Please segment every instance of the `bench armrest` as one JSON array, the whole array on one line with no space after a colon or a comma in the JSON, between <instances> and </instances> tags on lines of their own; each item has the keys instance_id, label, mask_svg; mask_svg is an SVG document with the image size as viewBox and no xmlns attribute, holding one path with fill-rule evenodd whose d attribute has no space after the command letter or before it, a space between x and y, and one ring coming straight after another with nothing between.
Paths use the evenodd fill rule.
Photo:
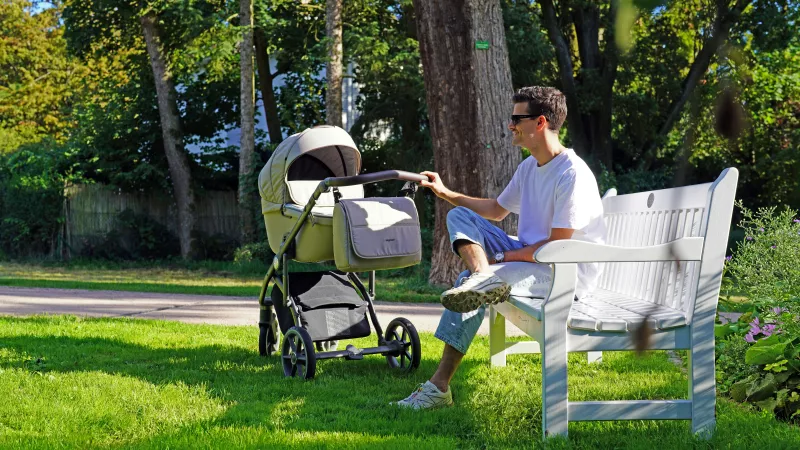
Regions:
<instances>
[{"instance_id":1,"label":"bench armrest","mask_svg":"<svg viewBox=\"0 0 800 450\"><path fill-rule=\"evenodd\" d=\"M600 262L637 262L660 261L697 261L701 260L703 250L704 238L700 237L687 237L677 239L667 243L643 247L622 247L594 243L572 239L567 239L548 242L535 252L535 261L542 263L577 263Z\"/></svg>"}]
</instances>

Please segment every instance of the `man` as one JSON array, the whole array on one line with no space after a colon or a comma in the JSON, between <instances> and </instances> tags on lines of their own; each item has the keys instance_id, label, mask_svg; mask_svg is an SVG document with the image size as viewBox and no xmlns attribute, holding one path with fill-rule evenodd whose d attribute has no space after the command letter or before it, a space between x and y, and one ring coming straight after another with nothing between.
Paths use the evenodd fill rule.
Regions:
<instances>
[{"instance_id":1,"label":"man","mask_svg":"<svg viewBox=\"0 0 800 450\"><path fill-rule=\"evenodd\" d=\"M535 263L534 252L547 242L563 239L578 239L600 243L604 241L605 230L602 205L595 177L584 161L571 150L562 146L558 136L567 114L566 99L558 89L543 87L527 87L519 90L513 97L513 114L508 128L513 134L512 144L528 149L532 155L519 165L510 183L497 199L475 199L446 188L436 172L421 172L430 179L421 183L440 197L457 207L448 213L447 224L453 249L462 259L469 270L460 275L455 287L444 292L441 301L446 308L435 335L446 344L437 372L407 398L395 403L399 406L420 409L450 406L453 402L449 384L483 319L486 304L495 304L506 300L512 287L493 272L492 264L518 261ZM545 297L551 279L551 267L543 264L532 264L527 268L527 289L537 297ZM599 272L597 264L580 264L578 270L577 297L584 296L592 290ZM513 238L488 221L501 221L510 211L519 215L518 239Z\"/></svg>"}]
</instances>

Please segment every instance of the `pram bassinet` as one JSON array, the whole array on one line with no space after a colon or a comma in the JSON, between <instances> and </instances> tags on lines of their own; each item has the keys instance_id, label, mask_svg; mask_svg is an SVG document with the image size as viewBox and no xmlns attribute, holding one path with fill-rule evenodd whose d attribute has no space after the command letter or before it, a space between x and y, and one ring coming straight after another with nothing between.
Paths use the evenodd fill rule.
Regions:
<instances>
[{"instance_id":1,"label":"pram bassinet","mask_svg":"<svg viewBox=\"0 0 800 450\"><path fill-rule=\"evenodd\" d=\"M349 134L340 128L331 126L319 126L291 136L279 145L259 175L259 186L262 207L270 248L277 253L286 235L298 220L306 204L321 180L330 177L342 177L358 175L361 169L361 156ZM294 260L301 262L313 262L334 260L332 222L335 200L332 192L325 192L320 196L311 212L308 225L302 228L295 241ZM342 199L364 198L363 185L338 187Z\"/></svg>"}]
</instances>

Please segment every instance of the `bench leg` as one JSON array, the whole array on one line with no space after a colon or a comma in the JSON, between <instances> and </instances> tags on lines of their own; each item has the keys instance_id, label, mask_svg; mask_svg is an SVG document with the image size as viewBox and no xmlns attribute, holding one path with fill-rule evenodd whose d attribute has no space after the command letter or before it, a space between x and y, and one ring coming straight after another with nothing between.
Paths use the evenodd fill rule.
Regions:
<instances>
[{"instance_id":1,"label":"bench leg","mask_svg":"<svg viewBox=\"0 0 800 450\"><path fill-rule=\"evenodd\" d=\"M489 328L489 332L490 362L493 367L506 367L506 318L497 312L495 308L490 306L490 312L489 317L490 321Z\"/></svg>"},{"instance_id":2,"label":"bench leg","mask_svg":"<svg viewBox=\"0 0 800 450\"><path fill-rule=\"evenodd\" d=\"M692 432L706 439L710 438L714 431L716 419L715 409L716 404L715 367L713 323L713 315L710 320L702 321L696 315L692 327L693 346L688 352L689 358L688 364L689 380L689 398L692 402Z\"/></svg>"},{"instance_id":3,"label":"bench leg","mask_svg":"<svg viewBox=\"0 0 800 450\"><path fill-rule=\"evenodd\" d=\"M577 276L577 264L555 264L553 271L553 281L550 292L543 305L542 320L542 395L543 434L544 438L559 436L567 437L569 418L568 414L567 339L567 322L574 295Z\"/></svg>"},{"instance_id":4,"label":"bench leg","mask_svg":"<svg viewBox=\"0 0 800 450\"><path fill-rule=\"evenodd\" d=\"M544 438L560 435L566 437L568 430L568 409L567 374L567 353L565 347L549 347L545 343L542 354L542 384L543 432Z\"/></svg>"},{"instance_id":5,"label":"bench leg","mask_svg":"<svg viewBox=\"0 0 800 450\"><path fill-rule=\"evenodd\" d=\"M587 352L587 357L588 363L598 363L602 362L602 352L600 351L589 351L591 352Z\"/></svg>"}]
</instances>

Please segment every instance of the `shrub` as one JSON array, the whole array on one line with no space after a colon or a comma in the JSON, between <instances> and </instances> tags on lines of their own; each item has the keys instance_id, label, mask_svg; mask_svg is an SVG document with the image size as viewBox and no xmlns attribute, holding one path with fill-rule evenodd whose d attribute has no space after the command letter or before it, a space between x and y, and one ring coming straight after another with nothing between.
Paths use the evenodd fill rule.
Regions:
<instances>
[{"instance_id":1,"label":"shrub","mask_svg":"<svg viewBox=\"0 0 800 450\"><path fill-rule=\"evenodd\" d=\"M800 299L800 266L797 261L800 250L800 219L795 212L787 207L778 213L776 207L762 208L754 212L737 202L743 217L739 225L745 232L745 239L739 242L733 255L726 264L726 273L729 277L726 286L728 290L734 289L749 298L752 303L762 308L797 304Z\"/></svg>"},{"instance_id":2,"label":"shrub","mask_svg":"<svg viewBox=\"0 0 800 450\"><path fill-rule=\"evenodd\" d=\"M0 157L0 251L11 257L25 257L40 256L50 253L54 248L63 219L64 184L74 177L63 174L68 172L68 156L64 148L50 141L46 140L35 144L25 145L13 153Z\"/></svg>"},{"instance_id":3,"label":"shrub","mask_svg":"<svg viewBox=\"0 0 800 450\"><path fill-rule=\"evenodd\" d=\"M199 259L212 260L225 260L230 261L233 257L239 243L237 240L226 235L219 233L211 235L199 231L195 233L195 244Z\"/></svg>"},{"instance_id":4,"label":"shrub","mask_svg":"<svg viewBox=\"0 0 800 450\"><path fill-rule=\"evenodd\" d=\"M165 259L181 255L178 238L163 225L146 215L136 213L128 209L119 213L115 219L112 230L96 242L87 242L82 251L81 256L115 260L152 260Z\"/></svg>"},{"instance_id":5,"label":"shrub","mask_svg":"<svg viewBox=\"0 0 800 450\"><path fill-rule=\"evenodd\" d=\"M632 169L627 171L613 172L609 171L605 167L601 167L601 169L597 175L597 181L600 194L603 195L609 188L616 188L619 194L628 194L638 192L663 189L670 186L673 177L671 172L667 169L650 170Z\"/></svg>"},{"instance_id":6,"label":"shrub","mask_svg":"<svg viewBox=\"0 0 800 450\"><path fill-rule=\"evenodd\" d=\"M752 403L782 419L800 423L800 308L800 268L795 264L800 253L800 221L789 207L777 213L775 207L758 209L755 213L738 202L743 218L740 225L746 235L725 264L727 289L737 291L751 299L752 311L741 316L737 322L717 325L715 331L717 339L717 377L721 392L729 394L735 401Z\"/></svg>"},{"instance_id":7,"label":"shrub","mask_svg":"<svg viewBox=\"0 0 800 450\"><path fill-rule=\"evenodd\" d=\"M749 314L743 315L735 324L717 325L716 335L721 338L717 345L717 377L721 392L728 393L735 401L752 403L782 419L800 423L800 326L796 309L774 307L757 315Z\"/></svg>"},{"instance_id":8,"label":"shrub","mask_svg":"<svg viewBox=\"0 0 800 450\"><path fill-rule=\"evenodd\" d=\"M234 262L238 264L245 264L257 261L263 262L268 264L273 260L274 255L267 241L253 243L247 244L238 248L234 251Z\"/></svg>"}]
</instances>

